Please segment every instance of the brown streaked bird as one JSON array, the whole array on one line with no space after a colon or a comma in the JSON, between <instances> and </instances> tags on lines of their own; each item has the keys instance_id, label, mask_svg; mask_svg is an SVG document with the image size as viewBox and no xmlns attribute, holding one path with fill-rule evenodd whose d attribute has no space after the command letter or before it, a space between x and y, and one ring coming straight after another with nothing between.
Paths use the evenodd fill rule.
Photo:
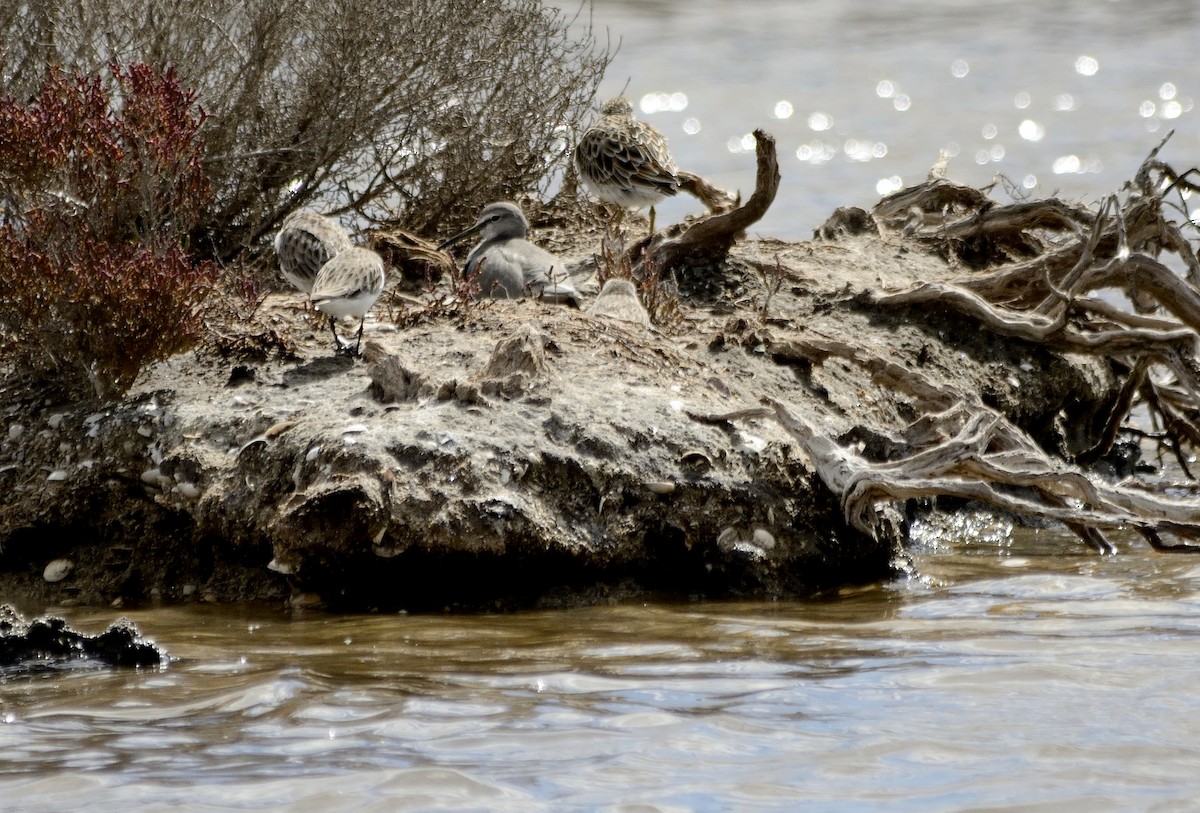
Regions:
<instances>
[{"instance_id":1,"label":"brown streaked bird","mask_svg":"<svg viewBox=\"0 0 1200 813\"><path fill-rule=\"evenodd\" d=\"M520 207L513 202L495 202L484 207L474 225L443 242L437 249L442 250L474 234L480 234L481 240L469 254L464 270L464 277L478 281L480 295L495 298L520 298L529 295L560 304L566 301L578 302L578 293L568 280L563 260L528 241L529 223Z\"/></svg>"},{"instance_id":2,"label":"brown streaked bird","mask_svg":"<svg viewBox=\"0 0 1200 813\"><path fill-rule=\"evenodd\" d=\"M273 242L282 273L289 283L304 293L311 292L315 278L322 267L337 254L353 245L347 233L337 221L310 210L299 210L289 215L284 221Z\"/></svg>"},{"instance_id":3,"label":"brown streaked bird","mask_svg":"<svg viewBox=\"0 0 1200 813\"><path fill-rule=\"evenodd\" d=\"M650 229L653 234L655 216L654 205L666 197L675 195L679 188L678 169L670 155L665 136L651 125L633 118L633 107L626 97L617 97L606 102L601 109L601 117L583 134L575 151L575 163L585 183L596 197L607 203L614 204L622 210L650 207Z\"/></svg>"},{"instance_id":4,"label":"brown streaked bird","mask_svg":"<svg viewBox=\"0 0 1200 813\"><path fill-rule=\"evenodd\" d=\"M635 286L631 280L622 278L610 278L605 283L600 293L586 312L591 315L651 326L651 322L648 312L639 300Z\"/></svg>"},{"instance_id":5,"label":"brown streaked bird","mask_svg":"<svg viewBox=\"0 0 1200 813\"><path fill-rule=\"evenodd\" d=\"M365 316L383 291L386 280L382 256L369 249L352 246L339 252L321 267L313 283L310 298L317 310L329 316L331 330L335 340L336 352L358 355L365 321ZM336 330L336 318L354 316L361 319L353 349L341 342Z\"/></svg>"}]
</instances>

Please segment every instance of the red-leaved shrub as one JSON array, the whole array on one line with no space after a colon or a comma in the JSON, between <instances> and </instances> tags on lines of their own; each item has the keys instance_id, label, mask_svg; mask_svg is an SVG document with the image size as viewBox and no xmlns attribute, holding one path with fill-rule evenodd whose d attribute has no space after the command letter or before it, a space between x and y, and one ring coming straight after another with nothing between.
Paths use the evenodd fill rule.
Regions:
<instances>
[{"instance_id":1,"label":"red-leaved shrub","mask_svg":"<svg viewBox=\"0 0 1200 813\"><path fill-rule=\"evenodd\" d=\"M170 71L162 75L139 63L124 68L113 64L106 76L71 76L52 70L35 99L0 98L0 357L18 374L29 375L67 395L111 399L126 392L144 367L192 345L202 331L201 310L217 279L217 267L190 259L185 238L212 198L201 160L203 112Z\"/></svg>"}]
</instances>

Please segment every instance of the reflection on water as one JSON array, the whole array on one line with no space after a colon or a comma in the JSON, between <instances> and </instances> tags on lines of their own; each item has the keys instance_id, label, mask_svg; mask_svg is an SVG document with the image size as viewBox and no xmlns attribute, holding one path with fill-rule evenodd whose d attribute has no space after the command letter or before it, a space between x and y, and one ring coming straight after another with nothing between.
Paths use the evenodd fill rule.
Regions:
<instances>
[{"instance_id":1,"label":"reflection on water","mask_svg":"<svg viewBox=\"0 0 1200 813\"><path fill-rule=\"evenodd\" d=\"M178 659L162 671L125 672L78 669L0 681L0 794L6 810L126 810L138 805L184 810L712 810L807 809L959 810L1023 805L1092 810L1183 809L1200 789L1200 699L1192 688L1200 661L1200 563L1134 548L1109 559L1078 551L1060 537L1025 534L970 544L927 541L916 554L921 577L804 602L627 606L493 616L330 615L197 606L132 612L141 629ZM93 611L68 616L77 626L103 628L112 613Z\"/></svg>"},{"instance_id":2,"label":"reflection on water","mask_svg":"<svg viewBox=\"0 0 1200 813\"><path fill-rule=\"evenodd\" d=\"M1181 171L1194 165L1200 131L1200 74L1195 67L1195 32L1200 30L1200 5L1190 0L1074 0L1070 2L919 0L861 3L694 0L596 0L592 23L621 46L602 87L602 96L626 92L646 119L665 132L679 165L748 196L754 180L753 129L760 127L777 136L782 183L778 198L756 233L803 240L839 205L871 206L883 194L923 180L942 149L951 155L948 178L982 185L1004 175L996 196L1060 196L1093 200L1118 190L1167 131L1178 130L1163 157ZM703 211L696 201L681 198L659 206L661 224Z\"/></svg>"}]
</instances>

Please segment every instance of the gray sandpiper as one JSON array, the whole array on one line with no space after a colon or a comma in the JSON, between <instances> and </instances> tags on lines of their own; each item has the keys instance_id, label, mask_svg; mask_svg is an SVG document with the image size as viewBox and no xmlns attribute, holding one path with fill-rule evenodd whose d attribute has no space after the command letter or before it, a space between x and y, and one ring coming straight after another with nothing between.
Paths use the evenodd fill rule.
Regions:
<instances>
[{"instance_id":1,"label":"gray sandpiper","mask_svg":"<svg viewBox=\"0 0 1200 813\"><path fill-rule=\"evenodd\" d=\"M474 225L443 242L437 249L442 250L474 234L480 234L480 241L470 252L464 270L465 279L477 279L481 295L496 298L521 298L529 294L547 301L559 303L569 300L578 302L578 293L568 280L564 264L560 258L528 241L529 223L519 206L511 202L495 202L484 207Z\"/></svg>"}]
</instances>

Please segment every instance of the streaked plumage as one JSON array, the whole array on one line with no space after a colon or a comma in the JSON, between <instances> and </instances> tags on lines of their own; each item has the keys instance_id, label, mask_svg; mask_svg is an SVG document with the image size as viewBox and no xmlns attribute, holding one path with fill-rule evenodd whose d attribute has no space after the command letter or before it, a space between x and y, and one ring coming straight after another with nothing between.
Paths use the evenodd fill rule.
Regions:
<instances>
[{"instance_id":1,"label":"streaked plumage","mask_svg":"<svg viewBox=\"0 0 1200 813\"><path fill-rule=\"evenodd\" d=\"M675 195L679 189L678 170L670 155L665 137L651 125L634 119L632 104L622 96L606 101L601 110L602 116L583 134L575 151L575 163L584 181L596 197L624 209L637 209L650 205L653 230L653 205L665 197Z\"/></svg>"},{"instance_id":2,"label":"streaked plumage","mask_svg":"<svg viewBox=\"0 0 1200 813\"><path fill-rule=\"evenodd\" d=\"M333 333L338 352L349 352L349 347L342 343L336 332L335 320L341 317L352 316L360 318L360 324L352 354L358 355L366 314L377 300L384 288L386 279L382 257L370 249L352 246L341 251L322 266L313 283L310 298L317 309L330 317L330 328Z\"/></svg>"},{"instance_id":3,"label":"streaked plumage","mask_svg":"<svg viewBox=\"0 0 1200 813\"><path fill-rule=\"evenodd\" d=\"M310 292L318 272L331 258L352 245L348 233L333 219L309 210L301 210L288 215L275 238L274 245L283 276L297 289L306 293Z\"/></svg>"},{"instance_id":4,"label":"streaked plumage","mask_svg":"<svg viewBox=\"0 0 1200 813\"><path fill-rule=\"evenodd\" d=\"M590 315L615 319L650 326L651 321L648 313L638 298L636 288L630 280L622 278L610 278L605 283L600 293L587 311Z\"/></svg>"},{"instance_id":5,"label":"streaked plumage","mask_svg":"<svg viewBox=\"0 0 1200 813\"><path fill-rule=\"evenodd\" d=\"M481 295L496 298L522 298L527 294L556 302L577 300L578 294L568 280L564 264L560 258L528 241L529 223L519 206L510 202L490 203L483 209L474 225L442 243L437 249L442 250L474 234L481 235L481 241L469 254L464 270L464 277L478 280Z\"/></svg>"}]
</instances>

